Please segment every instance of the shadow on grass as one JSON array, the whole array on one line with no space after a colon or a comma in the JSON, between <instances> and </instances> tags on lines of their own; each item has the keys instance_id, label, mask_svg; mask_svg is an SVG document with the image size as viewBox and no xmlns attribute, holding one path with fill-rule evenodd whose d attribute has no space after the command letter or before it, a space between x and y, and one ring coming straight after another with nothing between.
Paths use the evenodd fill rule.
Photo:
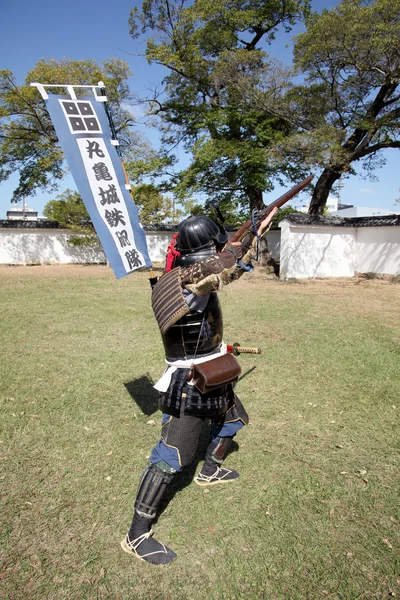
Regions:
<instances>
[{"instance_id":1,"label":"shadow on grass","mask_svg":"<svg viewBox=\"0 0 400 600\"><path fill-rule=\"evenodd\" d=\"M253 371L256 369L256 366L253 366L244 373L239 377L238 382L239 382L245 378L247 376Z\"/></svg>"},{"instance_id":2,"label":"shadow on grass","mask_svg":"<svg viewBox=\"0 0 400 600\"><path fill-rule=\"evenodd\" d=\"M150 416L154 414L158 409L158 403L159 395L158 391L153 388L154 383L149 375L144 375L144 376L126 383L124 385L126 389L143 414Z\"/></svg>"}]
</instances>

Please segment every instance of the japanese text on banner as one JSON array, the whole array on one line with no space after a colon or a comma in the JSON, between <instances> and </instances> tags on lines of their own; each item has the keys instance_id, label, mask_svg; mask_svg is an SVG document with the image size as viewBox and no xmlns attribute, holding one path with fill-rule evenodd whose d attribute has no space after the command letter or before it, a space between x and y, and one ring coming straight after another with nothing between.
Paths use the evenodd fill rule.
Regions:
<instances>
[{"instance_id":1,"label":"japanese text on banner","mask_svg":"<svg viewBox=\"0 0 400 600\"><path fill-rule=\"evenodd\" d=\"M143 256L136 248L135 240L125 202L120 190L111 157L102 138L80 138L76 139L96 206L103 221L114 238L118 251L127 271L137 268L144 264Z\"/></svg>"}]
</instances>

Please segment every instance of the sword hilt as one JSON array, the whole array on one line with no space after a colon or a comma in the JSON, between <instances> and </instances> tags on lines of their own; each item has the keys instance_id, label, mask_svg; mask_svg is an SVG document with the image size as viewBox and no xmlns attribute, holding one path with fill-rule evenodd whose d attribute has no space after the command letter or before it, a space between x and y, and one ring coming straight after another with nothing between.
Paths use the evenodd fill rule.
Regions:
<instances>
[{"instance_id":1,"label":"sword hilt","mask_svg":"<svg viewBox=\"0 0 400 600\"><path fill-rule=\"evenodd\" d=\"M261 354L261 348L247 347L241 347L239 343L235 343L231 346L229 345L227 346L228 352L232 353L235 356L246 353L249 354Z\"/></svg>"}]
</instances>

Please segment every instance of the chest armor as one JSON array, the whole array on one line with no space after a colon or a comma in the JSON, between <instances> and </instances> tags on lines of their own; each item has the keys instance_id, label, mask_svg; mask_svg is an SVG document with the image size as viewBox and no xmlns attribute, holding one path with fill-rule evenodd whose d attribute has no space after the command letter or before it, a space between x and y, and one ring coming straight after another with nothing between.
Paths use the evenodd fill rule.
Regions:
<instances>
[{"instance_id":1,"label":"chest armor","mask_svg":"<svg viewBox=\"0 0 400 600\"><path fill-rule=\"evenodd\" d=\"M223 329L222 315L217 292L211 292L205 309L201 312L190 311L189 313L180 319L162 335L167 360L173 360L198 357L213 353L219 350L222 341Z\"/></svg>"}]
</instances>

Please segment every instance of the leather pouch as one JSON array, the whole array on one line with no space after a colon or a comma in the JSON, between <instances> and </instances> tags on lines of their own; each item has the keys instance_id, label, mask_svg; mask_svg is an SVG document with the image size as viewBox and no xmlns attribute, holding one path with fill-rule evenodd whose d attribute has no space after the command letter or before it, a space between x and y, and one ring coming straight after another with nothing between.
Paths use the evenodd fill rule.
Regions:
<instances>
[{"instance_id":1,"label":"leather pouch","mask_svg":"<svg viewBox=\"0 0 400 600\"><path fill-rule=\"evenodd\" d=\"M197 364L192 365L192 376L191 380L198 390L203 394L210 392L229 383L233 383L237 381L241 372L241 368L238 362L232 354L228 353L217 358Z\"/></svg>"}]
</instances>

